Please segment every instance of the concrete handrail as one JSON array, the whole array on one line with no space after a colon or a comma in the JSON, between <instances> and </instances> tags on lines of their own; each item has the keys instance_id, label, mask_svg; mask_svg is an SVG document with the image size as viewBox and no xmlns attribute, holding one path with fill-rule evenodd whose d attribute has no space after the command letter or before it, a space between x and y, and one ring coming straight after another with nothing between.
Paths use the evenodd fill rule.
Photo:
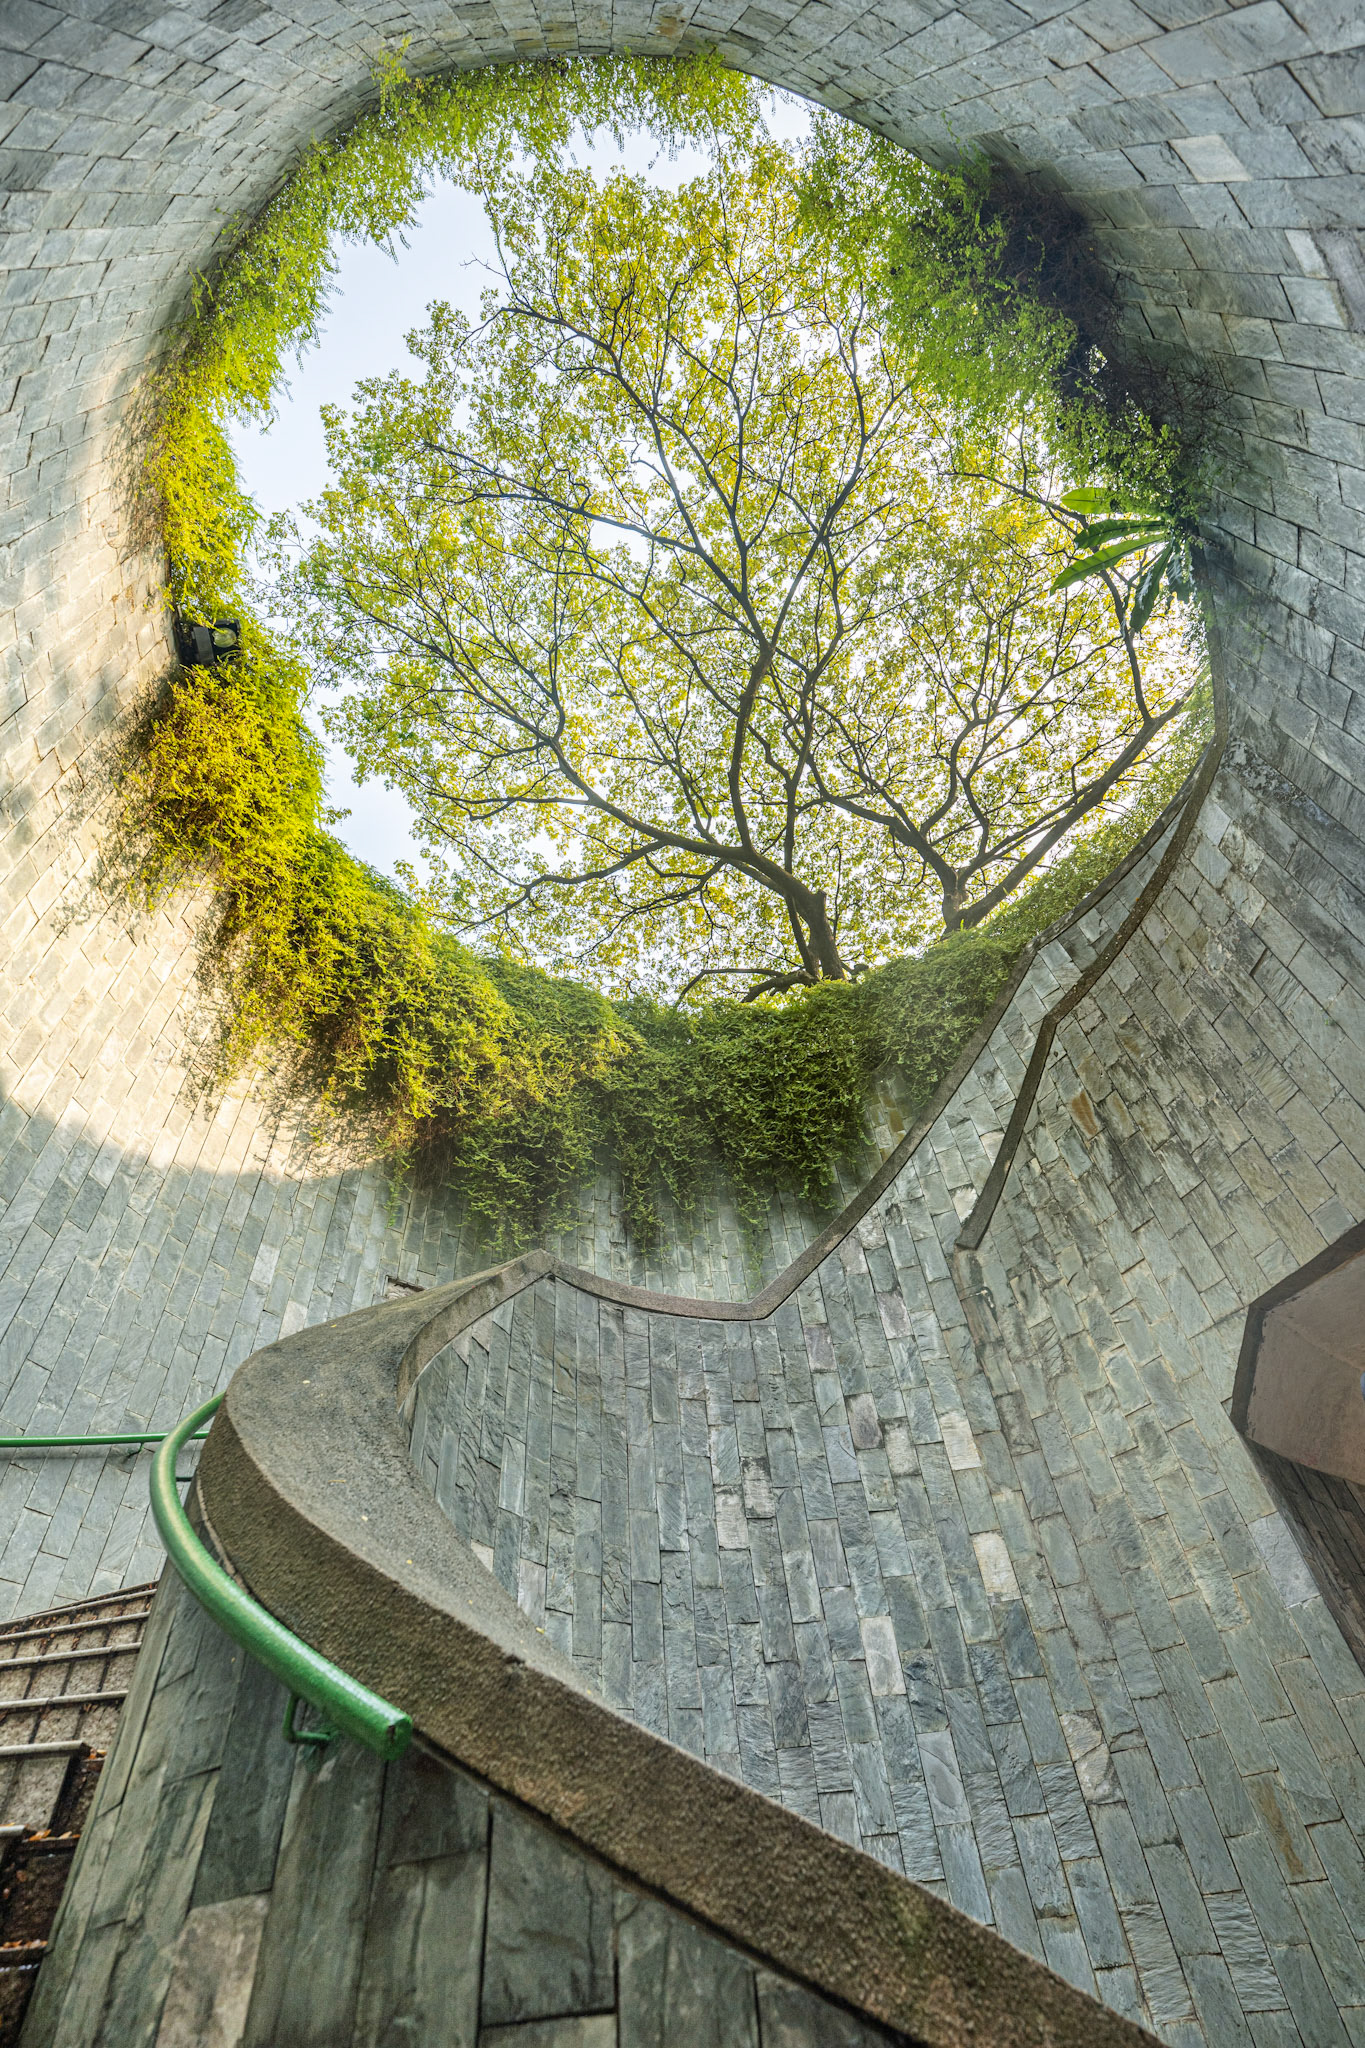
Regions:
<instances>
[{"instance_id":1,"label":"concrete handrail","mask_svg":"<svg viewBox=\"0 0 1365 2048\"><path fill-rule=\"evenodd\" d=\"M412 1470L397 1398L401 1365L427 1334L447 1342L455 1326L547 1268L529 1260L402 1304L394 1303L300 1332L257 1353L237 1373L201 1458L198 1487L207 1534L258 1600L361 1682L406 1703L422 1740L550 1822L629 1881L648 1888L752 1955L851 2010L931 2048L989 2041L993 2048L1135 2048L1153 2038L914 1882L614 1711L590 1690L461 1540Z\"/></svg>"}]
</instances>

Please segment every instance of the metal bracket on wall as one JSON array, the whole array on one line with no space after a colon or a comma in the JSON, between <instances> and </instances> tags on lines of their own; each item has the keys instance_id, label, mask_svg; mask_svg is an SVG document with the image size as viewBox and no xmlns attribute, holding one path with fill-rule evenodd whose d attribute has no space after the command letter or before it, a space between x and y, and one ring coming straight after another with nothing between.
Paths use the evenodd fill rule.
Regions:
<instances>
[{"instance_id":1,"label":"metal bracket on wall","mask_svg":"<svg viewBox=\"0 0 1365 2048\"><path fill-rule=\"evenodd\" d=\"M297 1724L297 1711L304 1702L298 1693L290 1693L286 1707L282 1732L286 1742L304 1747L306 1766L314 1771L319 1768L327 1752L339 1734L339 1729L324 1721L317 1729L300 1729Z\"/></svg>"}]
</instances>

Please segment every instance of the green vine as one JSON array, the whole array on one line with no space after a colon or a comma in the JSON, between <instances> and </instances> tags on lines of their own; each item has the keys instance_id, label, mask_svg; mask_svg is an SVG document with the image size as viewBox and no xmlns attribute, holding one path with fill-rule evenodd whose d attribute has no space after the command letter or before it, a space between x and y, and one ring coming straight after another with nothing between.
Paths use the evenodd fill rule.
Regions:
<instances>
[{"instance_id":1,"label":"green vine","mask_svg":"<svg viewBox=\"0 0 1365 2048\"><path fill-rule=\"evenodd\" d=\"M1208 495L1213 388L1183 364L1177 377L1152 352L1136 351L1124 333L1113 278L1099 257L1091 224L1044 182L974 150L945 170L935 170L890 142L836 116L820 115L802 196L809 217L864 244L879 282L882 317L923 383L949 401L964 441L1026 411L1042 425L1046 439L1077 477L1114 487L1122 497L1159 508L1169 526L1191 531Z\"/></svg>"},{"instance_id":2,"label":"green vine","mask_svg":"<svg viewBox=\"0 0 1365 2048\"><path fill-rule=\"evenodd\" d=\"M132 743L123 778L124 825L139 850L137 888L149 904L207 878L218 910L207 954L223 995L219 1079L268 1054L326 1119L360 1119L381 1153L451 1185L497 1251L511 1251L571 1217L581 1185L606 1160L620 1173L628 1232L645 1247L659 1235L663 1199L688 1212L725 1177L751 1235L762 1229L775 1190L820 1207L837 1189L837 1163L858 1150L873 1076L895 1068L908 1109L931 1096L1001 988L1021 947L1102 879L1169 798L1203 740L1199 719L1163 755L1129 815L1111 820L986 925L847 984L826 984L779 1005L714 1003L683 1013L645 1002L615 1005L587 987L471 951L438 927L421 900L365 868L328 833L319 747L303 718L310 680L300 660L254 620L244 564L259 516L237 481L228 432L233 421L268 418L286 354L317 339L338 236L398 239L431 176L490 150L562 151L575 123L648 124L672 140L749 129L755 118L754 89L711 59L527 66L421 82L386 74L379 105L336 143L318 144L212 278L200 281L192 310L148 399L145 475L180 610L203 621L229 610L243 618L242 653L215 669L177 669Z\"/></svg>"},{"instance_id":3,"label":"green vine","mask_svg":"<svg viewBox=\"0 0 1365 2048\"><path fill-rule=\"evenodd\" d=\"M622 58L524 63L413 80L393 57L378 70L379 102L336 140L312 144L280 193L262 210L211 274L198 278L189 312L144 400L143 476L148 507L169 556L174 595L182 608L206 618L226 601L240 601L244 558L261 520L257 509L240 487L228 432L230 424L270 420L286 360L316 344L342 241L368 241L390 250L401 241L433 179L518 152L552 161L567 151L575 126L655 130L670 146L708 140L719 130L739 137L751 132L758 114L755 88L711 56L676 60Z\"/></svg>"},{"instance_id":4,"label":"green vine","mask_svg":"<svg viewBox=\"0 0 1365 2048\"><path fill-rule=\"evenodd\" d=\"M225 980L219 1073L236 1071L261 1052L282 1053L294 1084L328 1115L363 1119L380 1151L446 1178L501 1252L569 1220L578 1189L602 1159L620 1172L628 1231L643 1246L657 1238L661 1194L685 1212L704 1199L722 1172L752 1233L762 1226L774 1190L821 1207L836 1189L836 1162L857 1150L873 1076L894 1068L908 1109L926 1102L995 998L1022 946L1100 882L1182 779L1198 746L1198 728L1144 787L1140 808L1098 832L989 923L847 984L824 984L778 1007L717 1002L686 1013L643 1002L616 1006L585 986L473 953L434 925L420 902L355 861L325 830L319 752L299 713L304 681L295 663L248 626L242 657L218 671L178 671L144 730L124 778L125 820L145 850L140 882L151 903L207 874L220 910L211 954Z\"/></svg>"}]
</instances>

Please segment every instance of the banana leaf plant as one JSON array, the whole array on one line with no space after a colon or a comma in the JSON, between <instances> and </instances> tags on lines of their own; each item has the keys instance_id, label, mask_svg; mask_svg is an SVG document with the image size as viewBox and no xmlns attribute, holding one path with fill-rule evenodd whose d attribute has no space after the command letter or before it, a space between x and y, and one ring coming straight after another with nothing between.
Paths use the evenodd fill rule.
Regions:
<instances>
[{"instance_id":1,"label":"banana leaf plant","mask_svg":"<svg viewBox=\"0 0 1365 2048\"><path fill-rule=\"evenodd\" d=\"M1128 629L1135 636L1146 626L1159 598L1189 600L1193 590L1193 528L1168 514L1100 487L1083 487L1066 492L1059 501L1062 508L1080 516L1083 522L1074 537L1078 556L1052 579L1053 592L1113 568L1131 556L1158 551L1140 570L1129 592Z\"/></svg>"}]
</instances>

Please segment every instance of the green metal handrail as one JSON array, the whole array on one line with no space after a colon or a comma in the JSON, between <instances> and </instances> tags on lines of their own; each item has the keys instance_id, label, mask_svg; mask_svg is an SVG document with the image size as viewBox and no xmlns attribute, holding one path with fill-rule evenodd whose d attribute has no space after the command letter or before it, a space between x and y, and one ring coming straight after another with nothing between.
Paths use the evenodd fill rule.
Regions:
<instances>
[{"instance_id":1,"label":"green metal handrail","mask_svg":"<svg viewBox=\"0 0 1365 2048\"><path fill-rule=\"evenodd\" d=\"M75 1436L40 1436L0 1437L0 1450L29 1449L75 1449L93 1446L143 1445L163 1442L166 1432L158 1430L145 1432L96 1434ZM191 1432L194 1437L202 1437L208 1433L202 1429Z\"/></svg>"},{"instance_id":2,"label":"green metal handrail","mask_svg":"<svg viewBox=\"0 0 1365 2048\"><path fill-rule=\"evenodd\" d=\"M322 1657L264 1609L217 1564L200 1541L181 1505L174 1464L180 1448L214 1415L223 1397L220 1393L166 1434L153 1460L150 1490L154 1516L165 1547L185 1585L220 1627L277 1677L292 1694L285 1727L291 1738L321 1745L335 1734L348 1734L388 1762L402 1755L412 1739L411 1718ZM306 1700L323 1715L326 1727L305 1734L292 1727L296 1700Z\"/></svg>"},{"instance_id":3,"label":"green metal handrail","mask_svg":"<svg viewBox=\"0 0 1365 2048\"><path fill-rule=\"evenodd\" d=\"M224 1396L218 1394L170 1431L128 1432L80 1436L0 1437L0 1450L48 1449L157 1444L150 1479L151 1506L164 1545L185 1586L218 1624L290 1690L283 1730L286 1740L305 1746L316 1759L339 1733L349 1735L388 1762L404 1754L413 1733L410 1717L336 1667L287 1629L247 1593L215 1561L198 1538L180 1500L176 1472L177 1454L187 1442L204 1436ZM299 1701L307 1701L324 1717L318 1729L299 1729L296 1718Z\"/></svg>"}]
</instances>

